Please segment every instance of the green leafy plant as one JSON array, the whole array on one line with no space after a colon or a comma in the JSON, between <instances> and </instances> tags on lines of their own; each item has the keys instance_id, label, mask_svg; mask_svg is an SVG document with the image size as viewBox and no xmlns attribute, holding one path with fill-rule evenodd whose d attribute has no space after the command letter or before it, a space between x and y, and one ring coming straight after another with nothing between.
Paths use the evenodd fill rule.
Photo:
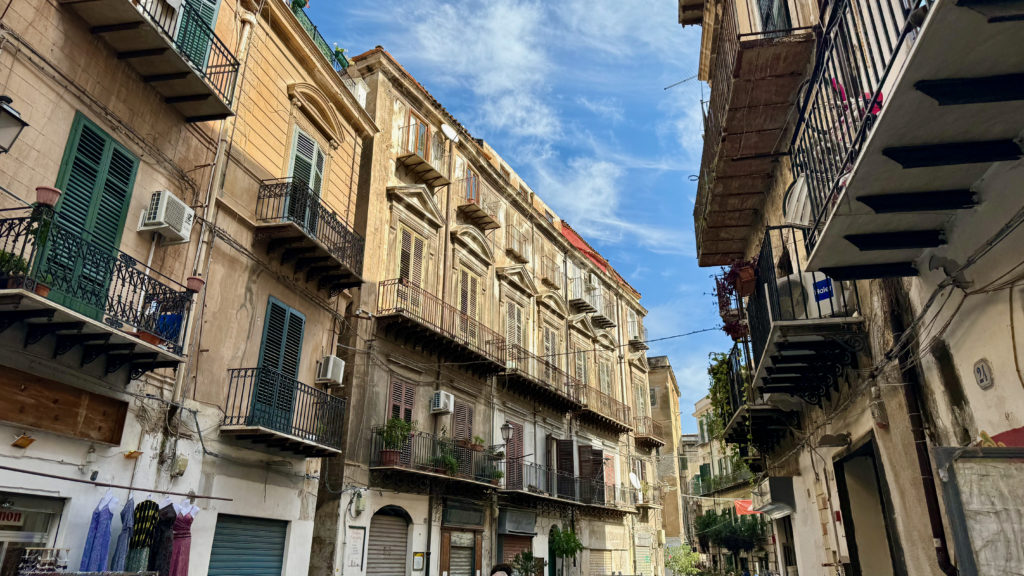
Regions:
<instances>
[{"instance_id":1,"label":"green leafy plant","mask_svg":"<svg viewBox=\"0 0 1024 576\"><path fill-rule=\"evenodd\" d=\"M434 468L444 470L448 474L453 476L457 474L459 469L459 461L449 452L445 451L436 455L431 459L431 463Z\"/></svg>"},{"instance_id":2,"label":"green leafy plant","mask_svg":"<svg viewBox=\"0 0 1024 576\"><path fill-rule=\"evenodd\" d=\"M485 439L483 437L479 436L473 436L473 444L479 445L483 445L485 443Z\"/></svg>"},{"instance_id":3,"label":"green leafy plant","mask_svg":"<svg viewBox=\"0 0 1024 576\"><path fill-rule=\"evenodd\" d=\"M533 576L537 569L538 561L530 551L525 551L516 554L511 563L514 576Z\"/></svg>"},{"instance_id":4,"label":"green leafy plant","mask_svg":"<svg viewBox=\"0 0 1024 576\"><path fill-rule=\"evenodd\" d=\"M732 415L733 411L730 398L730 367L729 354L714 352L709 355L710 363L707 371L710 378L709 394L712 406L708 423L708 433L710 437L721 440L723 436L725 427Z\"/></svg>"},{"instance_id":5,"label":"green leafy plant","mask_svg":"<svg viewBox=\"0 0 1024 576\"><path fill-rule=\"evenodd\" d=\"M666 549L665 554L665 565L666 569L671 570L675 576L697 576L700 572L699 564L701 559L699 554L688 547L679 546Z\"/></svg>"},{"instance_id":6,"label":"green leafy plant","mask_svg":"<svg viewBox=\"0 0 1024 576\"><path fill-rule=\"evenodd\" d=\"M5 251L0 250L0 274L5 276L18 275L23 275L27 273L28 269L28 264L25 259L18 255Z\"/></svg>"},{"instance_id":7,"label":"green leafy plant","mask_svg":"<svg viewBox=\"0 0 1024 576\"><path fill-rule=\"evenodd\" d=\"M571 558L580 553L583 549L583 545L574 531L570 529L564 530L554 527L549 538L549 546L552 555L557 558Z\"/></svg>"},{"instance_id":8,"label":"green leafy plant","mask_svg":"<svg viewBox=\"0 0 1024 576\"><path fill-rule=\"evenodd\" d=\"M495 480L500 481L505 475L503 471L499 469L494 469L491 474L492 481L493 480Z\"/></svg>"},{"instance_id":9,"label":"green leafy plant","mask_svg":"<svg viewBox=\"0 0 1024 576\"><path fill-rule=\"evenodd\" d=\"M383 431L383 440L385 448L389 450L400 450L408 438L412 430L412 424L401 418L396 417L392 417L386 424Z\"/></svg>"}]
</instances>

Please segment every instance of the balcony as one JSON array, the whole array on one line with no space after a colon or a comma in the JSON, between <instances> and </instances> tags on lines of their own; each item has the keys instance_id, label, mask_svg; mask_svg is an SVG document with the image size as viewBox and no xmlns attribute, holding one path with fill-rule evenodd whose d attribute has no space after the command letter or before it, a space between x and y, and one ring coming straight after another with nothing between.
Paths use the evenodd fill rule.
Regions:
<instances>
[{"instance_id":1,"label":"balcony","mask_svg":"<svg viewBox=\"0 0 1024 576\"><path fill-rule=\"evenodd\" d=\"M77 365L83 367L103 357L105 363L103 375L112 375L127 366L133 379L152 369L175 367L182 362L185 329L189 321L193 292L113 247L92 241L86 233L63 223L50 207L40 207L0 210L0 334L19 324L24 331L23 347L40 346L55 359L77 349L82 353Z\"/></svg>"},{"instance_id":2,"label":"balcony","mask_svg":"<svg viewBox=\"0 0 1024 576\"><path fill-rule=\"evenodd\" d=\"M729 473L709 476L696 476L691 482L691 494L701 496L710 495L719 492L725 491L742 485L749 482L753 476L750 470L744 468L740 468Z\"/></svg>"},{"instance_id":3,"label":"balcony","mask_svg":"<svg viewBox=\"0 0 1024 576\"><path fill-rule=\"evenodd\" d=\"M634 436L636 444L654 448L662 447L666 444L665 440L664 427L658 422L649 417L643 416L637 416L634 420Z\"/></svg>"},{"instance_id":4,"label":"balcony","mask_svg":"<svg viewBox=\"0 0 1024 576\"><path fill-rule=\"evenodd\" d=\"M766 401L763 395L751 385L747 358L741 346L737 345L732 349L729 359L730 364L729 401L726 415L728 420L725 426L723 437L725 442L739 445L742 451L748 452L751 445L761 453L766 453L783 440L798 426L798 413L784 410Z\"/></svg>"},{"instance_id":5,"label":"balcony","mask_svg":"<svg viewBox=\"0 0 1024 576\"><path fill-rule=\"evenodd\" d=\"M431 132L425 124L420 123L406 126L399 128L398 147L396 153L396 161L419 181L432 187L448 185L450 181L448 174L448 153L441 139L437 137L431 138Z\"/></svg>"},{"instance_id":6,"label":"balcony","mask_svg":"<svg viewBox=\"0 0 1024 576\"><path fill-rule=\"evenodd\" d=\"M348 68L349 62L342 52L331 47L324 38L301 6L294 3L292 3L291 9L300 25L308 35L322 55L335 70L340 72Z\"/></svg>"},{"instance_id":7,"label":"balcony","mask_svg":"<svg viewBox=\"0 0 1024 576\"><path fill-rule=\"evenodd\" d=\"M458 180L453 183L453 191L458 212L465 220L483 231L487 231L499 228L498 213L499 202L495 193L485 184L481 178L475 176Z\"/></svg>"},{"instance_id":8,"label":"balcony","mask_svg":"<svg viewBox=\"0 0 1024 576\"><path fill-rule=\"evenodd\" d=\"M595 288L582 277L569 278L569 303L575 313L596 313L599 303L599 293L596 292Z\"/></svg>"},{"instance_id":9,"label":"balcony","mask_svg":"<svg viewBox=\"0 0 1024 576\"><path fill-rule=\"evenodd\" d=\"M801 179L810 214L809 267L843 280L916 275L927 254L948 244L948 253L970 252L982 235L987 238L1004 219L996 214L1011 214L1020 209L1020 177L992 168L999 162L1005 167L1023 157L1019 137L1024 126L1024 56L1020 41L1024 31L1021 8L1013 3L955 2L948 0L910 2L912 9L894 10L895 5L877 0L845 1L836 4L821 49L822 64L813 77L801 110L793 151L794 170ZM961 250L954 244L962 236L972 248ZM987 202L988 219L973 209Z\"/></svg>"},{"instance_id":10,"label":"balcony","mask_svg":"<svg viewBox=\"0 0 1024 576\"><path fill-rule=\"evenodd\" d=\"M539 357L519 345L508 345L506 349L507 369L499 378L499 384L508 390L536 400L556 410L563 412L578 410L582 407L581 388L579 382L558 366L553 360Z\"/></svg>"},{"instance_id":11,"label":"balcony","mask_svg":"<svg viewBox=\"0 0 1024 576\"><path fill-rule=\"evenodd\" d=\"M465 442L414 430L401 444L390 445L385 442L384 428L378 427L372 430L370 458L370 469L389 473L412 474L422 477L429 477L445 480L453 480L472 485L500 487L505 476L505 460L503 454L493 449L479 448Z\"/></svg>"},{"instance_id":12,"label":"balcony","mask_svg":"<svg viewBox=\"0 0 1024 576\"><path fill-rule=\"evenodd\" d=\"M807 272L805 262L805 231L801 227L768 227L761 246L754 292L748 299L747 308L753 357L756 363L752 385L766 394L782 393L797 396L812 404L819 405L836 388L845 369L856 365L858 354L866 349L858 288L854 282L837 280L819 272Z\"/></svg>"},{"instance_id":13,"label":"balcony","mask_svg":"<svg viewBox=\"0 0 1024 576\"><path fill-rule=\"evenodd\" d=\"M583 407L579 413L579 417L590 424L602 427L619 434L625 433L632 429L630 414L630 410L628 406L596 388L589 386L582 387L583 395Z\"/></svg>"},{"instance_id":14,"label":"balcony","mask_svg":"<svg viewBox=\"0 0 1024 576\"><path fill-rule=\"evenodd\" d=\"M300 382L269 368L242 368L229 370L229 383L221 434L279 451L288 452L311 458L335 456L342 453L343 428L346 411L346 400Z\"/></svg>"},{"instance_id":15,"label":"balcony","mask_svg":"<svg viewBox=\"0 0 1024 576\"><path fill-rule=\"evenodd\" d=\"M528 233L513 226L506 227L506 253L513 259L521 263L529 263L531 256L531 245Z\"/></svg>"},{"instance_id":16,"label":"balcony","mask_svg":"<svg viewBox=\"0 0 1024 576\"><path fill-rule=\"evenodd\" d=\"M603 294L596 291L595 296L597 303L597 310L590 319L595 327L603 329L611 328L616 326L616 302L613 296L610 292Z\"/></svg>"},{"instance_id":17,"label":"balcony","mask_svg":"<svg viewBox=\"0 0 1024 576\"><path fill-rule=\"evenodd\" d=\"M634 352L645 351L650 348L647 344L648 334L646 327L643 327L638 319L633 319L628 322L628 344L630 351Z\"/></svg>"},{"instance_id":18,"label":"balcony","mask_svg":"<svg viewBox=\"0 0 1024 576\"><path fill-rule=\"evenodd\" d=\"M649 509L661 509L663 500L662 490L661 486L655 485L647 485L645 484L640 492L635 494L636 498L635 507L642 510Z\"/></svg>"},{"instance_id":19,"label":"balcony","mask_svg":"<svg viewBox=\"0 0 1024 576\"><path fill-rule=\"evenodd\" d=\"M550 256L544 256L541 261L541 282L553 290L557 290L561 289L562 281L562 270L555 258Z\"/></svg>"},{"instance_id":20,"label":"balcony","mask_svg":"<svg viewBox=\"0 0 1024 576\"><path fill-rule=\"evenodd\" d=\"M345 289L360 286L365 242L363 238L350 228L305 182L288 179L264 180L259 189L256 205L257 237L268 240L267 251L271 254L280 253L281 265L292 264L296 274L305 273L306 282L315 282L318 288L328 292L332 297Z\"/></svg>"},{"instance_id":21,"label":"balcony","mask_svg":"<svg viewBox=\"0 0 1024 576\"><path fill-rule=\"evenodd\" d=\"M143 81L151 86L190 123L222 119L233 114L231 107L239 64L235 57L222 40L218 38L205 18L187 1L172 2L165 0L57 0L80 16L90 28L92 34L103 39L115 52L117 59L125 62L139 73Z\"/></svg>"},{"instance_id":22,"label":"balcony","mask_svg":"<svg viewBox=\"0 0 1024 576\"><path fill-rule=\"evenodd\" d=\"M708 73L711 92L704 119L704 143L694 216L699 265L704 266L726 265L743 258L751 227L759 220L779 157L787 154L794 107L799 89L811 65L815 43L813 29L794 27L787 3L762 0L725 0L719 3L722 9L720 21L703 23L706 32L713 35ZM759 20L762 24L754 26L752 20Z\"/></svg>"},{"instance_id":23,"label":"balcony","mask_svg":"<svg viewBox=\"0 0 1024 576\"><path fill-rule=\"evenodd\" d=\"M432 351L457 362L466 362L465 369L482 374L492 374L506 370L505 339L478 321L423 289L399 278L378 283L378 320L384 328L427 351Z\"/></svg>"}]
</instances>

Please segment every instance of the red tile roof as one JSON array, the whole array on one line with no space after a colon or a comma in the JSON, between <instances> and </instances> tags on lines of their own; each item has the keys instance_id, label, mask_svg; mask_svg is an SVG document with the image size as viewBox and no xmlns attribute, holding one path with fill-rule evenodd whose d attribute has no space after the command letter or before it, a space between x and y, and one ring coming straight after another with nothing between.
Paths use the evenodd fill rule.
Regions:
<instances>
[{"instance_id":1,"label":"red tile roof","mask_svg":"<svg viewBox=\"0 0 1024 576\"><path fill-rule=\"evenodd\" d=\"M560 229L563 236L584 255L602 270L607 273L613 276L619 284L632 293L636 298L640 298L640 293L627 282L610 264L604 257L591 246L564 220L562 220Z\"/></svg>"}]
</instances>

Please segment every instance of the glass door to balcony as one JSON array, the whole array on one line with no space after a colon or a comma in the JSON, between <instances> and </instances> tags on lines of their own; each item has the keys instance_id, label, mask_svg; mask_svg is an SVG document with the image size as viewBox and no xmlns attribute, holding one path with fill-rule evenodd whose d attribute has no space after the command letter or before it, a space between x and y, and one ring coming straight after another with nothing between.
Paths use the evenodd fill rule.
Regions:
<instances>
[{"instance_id":1,"label":"glass door to balcony","mask_svg":"<svg viewBox=\"0 0 1024 576\"><path fill-rule=\"evenodd\" d=\"M179 22L177 43L181 51L198 70L205 72L211 46L218 8L219 0L183 0Z\"/></svg>"},{"instance_id":2,"label":"glass door to balcony","mask_svg":"<svg viewBox=\"0 0 1024 576\"><path fill-rule=\"evenodd\" d=\"M285 433L291 433L298 373L305 319L303 315L271 297L268 303L259 362L258 381L254 389L253 403L250 426L261 426Z\"/></svg>"},{"instance_id":3,"label":"glass door to balcony","mask_svg":"<svg viewBox=\"0 0 1024 576\"><path fill-rule=\"evenodd\" d=\"M57 206L57 215L53 221L41 221L35 238L38 252L36 279L51 288L49 299L94 319L101 319L106 309L107 293L112 280L117 251L125 221L139 160L90 121L80 115L75 119L56 185L63 192ZM154 302L149 313L158 314L159 303ZM143 305L132 301L128 306Z\"/></svg>"}]
</instances>

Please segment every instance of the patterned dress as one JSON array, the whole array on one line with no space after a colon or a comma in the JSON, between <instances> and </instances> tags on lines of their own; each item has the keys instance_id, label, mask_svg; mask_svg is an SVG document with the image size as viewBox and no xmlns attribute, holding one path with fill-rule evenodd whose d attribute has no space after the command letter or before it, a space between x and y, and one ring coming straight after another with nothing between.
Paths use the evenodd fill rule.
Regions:
<instances>
[{"instance_id":1,"label":"patterned dress","mask_svg":"<svg viewBox=\"0 0 1024 576\"><path fill-rule=\"evenodd\" d=\"M170 576L188 576L191 538L191 526L194 519L191 514L178 515L173 526L173 549L171 557L170 572Z\"/></svg>"},{"instance_id":2,"label":"patterned dress","mask_svg":"<svg viewBox=\"0 0 1024 576\"><path fill-rule=\"evenodd\" d=\"M125 569L129 572L138 572L145 571L148 567L150 550L153 543L159 508L158 504L150 499L140 503L135 509L133 523L133 533L129 542L129 549Z\"/></svg>"}]
</instances>

